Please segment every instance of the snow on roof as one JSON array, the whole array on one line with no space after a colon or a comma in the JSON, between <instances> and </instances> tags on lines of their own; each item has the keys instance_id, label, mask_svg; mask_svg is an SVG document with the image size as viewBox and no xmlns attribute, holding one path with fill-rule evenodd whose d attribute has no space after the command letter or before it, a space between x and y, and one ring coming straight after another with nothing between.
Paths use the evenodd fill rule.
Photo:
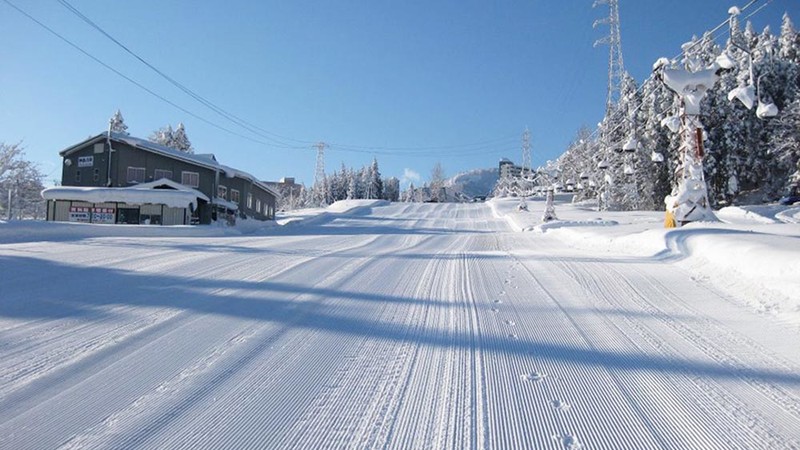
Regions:
<instances>
[{"instance_id":1,"label":"snow on roof","mask_svg":"<svg viewBox=\"0 0 800 450\"><path fill-rule=\"evenodd\" d=\"M195 157L215 162L217 162L217 160L214 154L210 153L205 153L207 154L194 154Z\"/></svg>"},{"instance_id":2,"label":"snow on roof","mask_svg":"<svg viewBox=\"0 0 800 450\"><path fill-rule=\"evenodd\" d=\"M209 153L205 154L191 154L183 152L140 138L135 137L121 133L112 132L111 137L113 141L121 142L129 145L133 147L143 149L175 159L189 162L199 166L222 172L229 178L238 177L249 181L277 197L279 194L276 190L265 184L249 173L218 163L215 156ZM87 144L93 141L104 140L107 135L106 131L61 151L60 154L63 157L74 151L82 148Z\"/></svg>"},{"instance_id":3,"label":"snow on roof","mask_svg":"<svg viewBox=\"0 0 800 450\"><path fill-rule=\"evenodd\" d=\"M162 178L157 180L145 183L141 183L135 186L136 189L162 189L165 187L175 190L190 192L195 194L199 198L208 201L208 197L200 191L166 178Z\"/></svg>"},{"instance_id":4,"label":"snow on roof","mask_svg":"<svg viewBox=\"0 0 800 450\"><path fill-rule=\"evenodd\" d=\"M155 187L145 187L141 186L121 188L60 186L46 189L41 194L45 200L63 200L82 201L90 203L110 203L117 202L131 204L163 204L169 207L185 208L189 206L196 208L198 198L208 202L209 198L200 192L190 188L176 189L159 189ZM158 183L162 186L167 183ZM160 182L170 180L158 180ZM154 184L159 182L147 183Z\"/></svg>"},{"instance_id":5,"label":"snow on roof","mask_svg":"<svg viewBox=\"0 0 800 450\"><path fill-rule=\"evenodd\" d=\"M230 210L237 211L238 209L238 204L235 203L215 196L214 200L214 204L218 206L221 206L225 208Z\"/></svg>"}]
</instances>

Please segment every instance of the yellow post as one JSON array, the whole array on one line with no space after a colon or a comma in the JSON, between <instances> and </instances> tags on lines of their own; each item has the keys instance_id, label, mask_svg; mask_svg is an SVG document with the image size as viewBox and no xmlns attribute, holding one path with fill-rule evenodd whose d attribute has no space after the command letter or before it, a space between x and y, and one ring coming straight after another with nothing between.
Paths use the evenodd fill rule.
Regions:
<instances>
[{"instance_id":1,"label":"yellow post","mask_svg":"<svg viewBox=\"0 0 800 450\"><path fill-rule=\"evenodd\" d=\"M665 214L665 219L664 224L665 228L675 228L677 227L677 223L674 215L671 211L667 210Z\"/></svg>"}]
</instances>

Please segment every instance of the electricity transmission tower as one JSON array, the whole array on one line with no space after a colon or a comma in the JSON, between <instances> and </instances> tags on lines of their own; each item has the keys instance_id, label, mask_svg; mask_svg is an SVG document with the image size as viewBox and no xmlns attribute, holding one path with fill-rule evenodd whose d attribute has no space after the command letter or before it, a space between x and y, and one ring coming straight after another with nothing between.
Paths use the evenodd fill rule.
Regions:
<instances>
[{"instance_id":1,"label":"electricity transmission tower","mask_svg":"<svg viewBox=\"0 0 800 450\"><path fill-rule=\"evenodd\" d=\"M593 7L608 5L609 12L607 17L596 20L593 25L594 29L599 25L609 25L609 34L595 41L594 46L609 44L609 57L606 111L605 118L600 129L600 143L603 150L610 149L612 138L607 127L613 124L613 119L610 124L605 122L615 113L614 109L620 100L622 83L625 73L621 45L620 25L618 5L618 0L594 0ZM609 183L609 173L603 177L603 186L598 194L598 210L606 210L610 208L611 191L616 188ZM609 163L604 161L607 168Z\"/></svg>"},{"instance_id":2,"label":"electricity transmission tower","mask_svg":"<svg viewBox=\"0 0 800 450\"><path fill-rule=\"evenodd\" d=\"M595 28L599 25L609 25L609 34L595 42L594 46L605 44L609 44L609 65L607 95L606 110L607 113L611 112L614 105L619 101L622 81L624 74L624 66L621 45L620 24L618 6L618 0L595 0L593 7L601 5L608 5L609 9L609 14L606 18L599 19L594 22L593 27Z\"/></svg>"},{"instance_id":3,"label":"electricity transmission tower","mask_svg":"<svg viewBox=\"0 0 800 450\"><path fill-rule=\"evenodd\" d=\"M324 150L329 146L324 142L320 142L312 146L317 149L317 153L315 174L314 187L313 186L314 202L321 206L326 203L325 181L324 158Z\"/></svg>"},{"instance_id":4,"label":"electricity transmission tower","mask_svg":"<svg viewBox=\"0 0 800 450\"><path fill-rule=\"evenodd\" d=\"M522 160L521 175L523 179L529 178L531 174L531 154L530 133L527 127L523 133L522 138Z\"/></svg>"}]
</instances>

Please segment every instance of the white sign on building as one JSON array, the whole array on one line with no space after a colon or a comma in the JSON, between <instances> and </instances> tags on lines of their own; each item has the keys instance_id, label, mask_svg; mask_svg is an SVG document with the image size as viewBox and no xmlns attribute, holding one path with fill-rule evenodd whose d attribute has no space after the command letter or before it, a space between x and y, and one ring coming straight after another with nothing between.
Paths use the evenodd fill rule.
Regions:
<instances>
[{"instance_id":1,"label":"white sign on building","mask_svg":"<svg viewBox=\"0 0 800 450\"><path fill-rule=\"evenodd\" d=\"M109 224L115 224L115 208L96 208L98 207L92 209L92 223Z\"/></svg>"},{"instance_id":2,"label":"white sign on building","mask_svg":"<svg viewBox=\"0 0 800 450\"><path fill-rule=\"evenodd\" d=\"M91 218L90 213L90 207L70 207L69 218L69 222L78 222L89 223Z\"/></svg>"},{"instance_id":3,"label":"white sign on building","mask_svg":"<svg viewBox=\"0 0 800 450\"><path fill-rule=\"evenodd\" d=\"M93 165L93 156L82 156L78 157L78 167L92 167Z\"/></svg>"}]
</instances>

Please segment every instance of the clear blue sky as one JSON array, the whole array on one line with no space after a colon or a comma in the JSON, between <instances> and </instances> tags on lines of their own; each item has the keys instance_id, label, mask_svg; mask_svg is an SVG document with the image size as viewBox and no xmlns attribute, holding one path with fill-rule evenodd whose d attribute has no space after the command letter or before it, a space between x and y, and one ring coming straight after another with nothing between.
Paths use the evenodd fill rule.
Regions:
<instances>
[{"instance_id":1,"label":"clear blue sky","mask_svg":"<svg viewBox=\"0 0 800 450\"><path fill-rule=\"evenodd\" d=\"M332 144L326 152L326 171L345 165L359 167L377 156L383 175L402 177L407 168L427 178L434 163L440 161L448 175L475 168L494 167L501 156L520 160L520 136L526 125L531 131L535 166L559 155L581 125L594 125L602 117L606 93L608 48L591 46L607 29L591 27L594 20L607 15L607 7L592 8L592 0L536 1L433 0L383 1L147 1L69 0L72 5L155 66L219 106L272 133L297 140L282 140L295 148L259 144L221 131L151 96L65 44L0 0L0 142L24 142L29 159L37 161L50 180L60 176L58 151L105 129L109 117L120 108L132 135L144 137L163 125L183 122L198 153L214 152L220 161L271 181L287 175L311 185L314 176L315 152L309 143L322 140ZM641 83L658 57L676 55L682 43L723 21L732 0L619 0L625 68ZM224 127L249 135L182 93L69 12L55 0L9 0L111 66L181 106ZM784 10L800 25L800 1L774 0L751 20L758 31L768 24L777 34ZM345 146L360 147L359 152L345 151Z\"/></svg>"}]
</instances>

